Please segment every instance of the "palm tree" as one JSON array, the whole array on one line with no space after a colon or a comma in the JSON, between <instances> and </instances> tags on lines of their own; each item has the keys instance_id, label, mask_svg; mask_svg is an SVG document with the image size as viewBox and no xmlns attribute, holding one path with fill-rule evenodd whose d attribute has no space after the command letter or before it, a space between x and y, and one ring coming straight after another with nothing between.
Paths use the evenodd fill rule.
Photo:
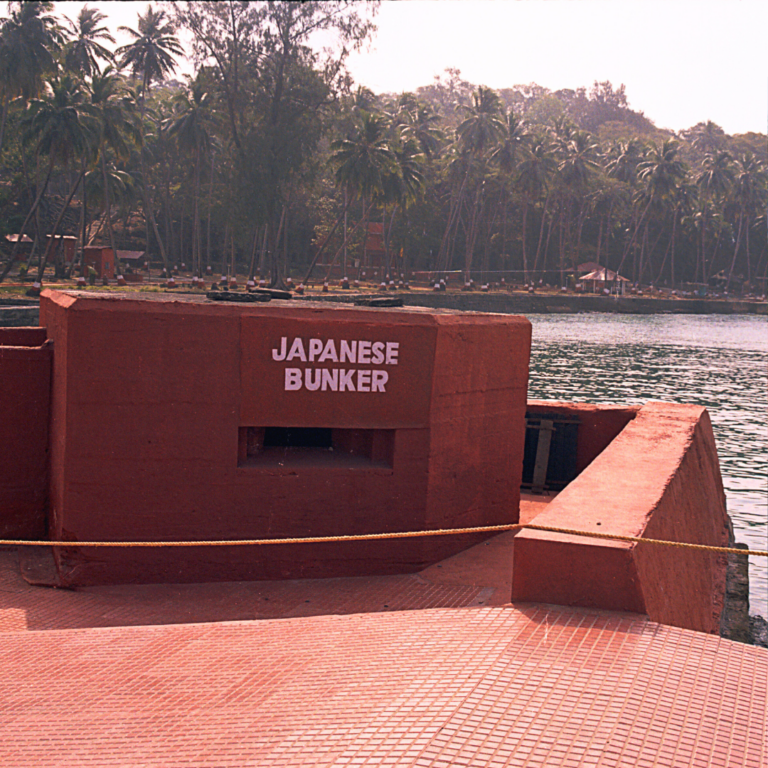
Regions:
<instances>
[{"instance_id":1,"label":"palm tree","mask_svg":"<svg viewBox=\"0 0 768 768\"><path fill-rule=\"evenodd\" d=\"M182 56L184 51L175 35L175 27L168 19L164 11L155 11L149 4L146 13L138 17L138 30L123 26L118 29L134 37L133 42L118 49L117 54L120 58L120 67L128 69L134 78L140 80L139 102L142 131L145 131L146 99L147 91L153 82L161 80L175 70L176 62L175 56ZM139 155L144 197L145 212L150 221L167 271L170 267L165 247L157 225L151 198L144 157L144 153L140 150Z\"/></svg>"},{"instance_id":2,"label":"palm tree","mask_svg":"<svg viewBox=\"0 0 768 768\"><path fill-rule=\"evenodd\" d=\"M674 205L671 237L667 252L671 251L670 266L670 284L675 286L675 240L676 226L679 218L681 224L690 220L697 207L699 196L699 189L694 183L684 182L675 188L672 195ZM657 280L661 279L666 260L666 252Z\"/></svg>"},{"instance_id":3,"label":"palm tree","mask_svg":"<svg viewBox=\"0 0 768 768\"><path fill-rule=\"evenodd\" d=\"M22 228L22 234L38 205L48 185L54 166L58 163L67 169L73 160L79 161L80 168L75 181L54 225L44 256L41 258L37 282L40 283L63 217L86 172L88 163L97 145L98 127L89 107L84 102L84 94L78 83L68 75L63 75L52 83L52 97L48 99L35 99L30 104L29 114L25 119L25 141L35 141L38 156L48 156L48 169L44 184Z\"/></svg>"},{"instance_id":4,"label":"palm tree","mask_svg":"<svg viewBox=\"0 0 768 768\"><path fill-rule=\"evenodd\" d=\"M88 235L84 239L85 246L92 243L96 237L105 237L105 231L111 224L111 217L106 216L108 196L110 212L116 207L124 209L136 202L136 195L134 179L131 174L123 170L116 169L112 163L106 165L106 178L101 162L86 173L83 183L84 199L100 208L102 213L95 228L84 222ZM107 231L106 236L112 241L113 237Z\"/></svg>"},{"instance_id":5,"label":"palm tree","mask_svg":"<svg viewBox=\"0 0 768 768\"><path fill-rule=\"evenodd\" d=\"M434 110L431 105L413 97L398 104L397 117L403 138L415 140L428 160L438 155L445 142L445 134L438 126L441 118Z\"/></svg>"},{"instance_id":6,"label":"palm tree","mask_svg":"<svg viewBox=\"0 0 768 768\"><path fill-rule=\"evenodd\" d=\"M357 129L349 138L335 142L330 146L333 151L332 160L337 167L335 175L337 183L344 189L348 207L356 199L362 201L364 238L367 234L367 223L370 207L376 199L386 201L391 197L393 180L397 174L397 159L390 145L387 122L382 115L360 112L361 121Z\"/></svg>"},{"instance_id":7,"label":"palm tree","mask_svg":"<svg viewBox=\"0 0 768 768\"><path fill-rule=\"evenodd\" d=\"M61 28L52 13L53 2L20 2L9 4L9 17L0 21L0 92L2 99L2 116L0 120L0 153L2 150L6 123L10 101L20 97L26 105L30 99L39 96L43 88L45 76L56 71L56 56L62 44Z\"/></svg>"},{"instance_id":8,"label":"palm tree","mask_svg":"<svg viewBox=\"0 0 768 768\"><path fill-rule=\"evenodd\" d=\"M716 151L705 155L702 165L703 169L696 179L697 183L705 194L709 197L724 198L729 192L734 180L733 157L726 151Z\"/></svg>"},{"instance_id":9,"label":"palm tree","mask_svg":"<svg viewBox=\"0 0 768 768\"><path fill-rule=\"evenodd\" d=\"M518 162L525 149L530 138L526 124L520 116L510 110L504 114L503 123L503 131L496 145L491 152L491 159L496 165L499 172L503 202L502 233L502 253L506 255L507 215L510 189L509 184ZM524 263L525 261L525 239L523 234ZM524 206L523 216L525 221L527 211ZM525 231L525 223L523 223L523 231Z\"/></svg>"},{"instance_id":10,"label":"palm tree","mask_svg":"<svg viewBox=\"0 0 768 768\"><path fill-rule=\"evenodd\" d=\"M345 202L343 210L313 258L305 277L304 282L308 280L316 263L343 219L346 212L355 200L361 200L363 210L363 226L367 223L368 211L375 197L380 199L384 194L386 178L396 171L396 157L389 144L387 133L388 126L383 116L369 113L361 110L357 114L358 124L355 129L347 138L333 142L330 147L333 152L331 159L336 168L335 175L336 181L345 191Z\"/></svg>"},{"instance_id":11,"label":"palm tree","mask_svg":"<svg viewBox=\"0 0 768 768\"><path fill-rule=\"evenodd\" d=\"M192 267L197 277L202 277L201 265L202 267L199 221L200 173L201 157L210 151L212 141L209 129L212 99L203 82L199 78L191 83L188 93L182 93L177 100L178 109L177 116L168 119L166 123L168 134L176 138L183 149L192 153L194 157L194 174L195 180L193 221L194 225L192 238L193 246Z\"/></svg>"},{"instance_id":12,"label":"palm tree","mask_svg":"<svg viewBox=\"0 0 768 768\"><path fill-rule=\"evenodd\" d=\"M713 154L723 149L726 139L725 131L718 125L709 120L705 122L699 123L684 133L691 141L693 147L704 154Z\"/></svg>"},{"instance_id":13,"label":"palm tree","mask_svg":"<svg viewBox=\"0 0 768 768\"><path fill-rule=\"evenodd\" d=\"M399 208L405 212L410 205L416 201L423 191L425 183L425 179L422 167L424 156L420 150L418 142L414 139L396 135L392 142L391 148L396 162L386 169L379 198L384 208L384 243L386 258L387 279L391 279L391 234L396 213ZM389 228L386 227L387 205L392 205Z\"/></svg>"},{"instance_id":14,"label":"palm tree","mask_svg":"<svg viewBox=\"0 0 768 768\"><path fill-rule=\"evenodd\" d=\"M502 116L502 103L497 93L491 89L481 85L472 95L472 104L462 108L466 116L457 128L457 136L462 147L476 155L480 155L496 143L503 134L505 126Z\"/></svg>"},{"instance_id":15,"label":"palm tree","mask_svg":"<svg viewBox=\"0 0 768 768\"><path fill-rule=\"evenodd\" d=\"M114 54L99 41L105 41L114 44L115 40L108 30L102 23L107 17L99 10L86 5L80 10L76 22L69 21L74 37L65 45L65 65L69 71L76 73L83 77L93 77L100 72L99 59L110 65L114 60Z\"/></svg>"},{"instance_id":16,"label":"palm tree","mask_svg":"<svg viewBox=\"0 0 768 768\"><path fill-rule=\"evenodd\" d=\"M673 210L673 226L677 218L677 206L676 199L679 186L686 173L686 165L678 158L679 144L674 140L665 140L660 148L656 143L650 147L646 156L638 165L638 178L644 183L645 213L655 204L663 216L665 205ZM638 280L642 280L645 265L643 260L648 237L649 220L646 214L644 224L644 234L641 245L639 272ZM649 262L651 254L647 254Z\"/></svg>"},{"instance_id":17,"label":"palm tree","mask_svg":"<svg viewBox=\"0 0 768 768\"><path fill-rule=\"evenodd\" d=\"M332 160L336 166L335 177L340 186L345 187L357 198L369 198L383 192L385 177L395 168L396 158L390 147L386 132L387 128L385 120L381 116L368 113L362 113L361 123L356 131L348 138L334 142L330 147L333 151Z\"/></svg>"},{"instance_id":18,"label":"palm tree","mask_svg":"<svg viewBox=\"0 0 768 768\"><path fill-rule=\"evenodd\" d=\"M570 245L572 266L575 271L578 262L578 254L584 220L588 209L588 201L585 194L592 174L599 167L598 156L599 145L593 142L591 135L585 131L575 130L569 130L565 133L561 131L562 136L559 142L561 160L558 166L559 177L562 193L560 226L564 228L564 232ZM575 244L572 232L574 204L578 201L579 206ZM564 282L565 258L565 249L561 240L560 262L561 282Z\"/></svg>"},{"instance_id":19,"label":"palm tree","mask_svg":"<svg viewBox=\"0 0 768 768\"><path fill-rule=\"evenodd\" d=\"M637 167L642 159L642 148L637 139L631 139L627 141L620 141L614 144L608 152L606 168L608 175L633 187L637 179Z\"/></svg>"},{"instance_id":20,"label":"palm tree","mask_svg":"<svg viewBox=\"0 0 768 768\"><path fill-rule=\"evenodd\" d=\"M706 268L706 240L708 215L711 202L720 203L727 197L734 182L734 171L732 165L732 156L727 151L717 150L705 155L702 165L702 170L696 178L696 182L701 190L701 200L702 212L700 232L701 236L701 249L702 279L706 282L708 275Z\"/></svg>"},{"instance_id":21,"label":"palm tree","mask_svg":"<svg viewBox=\"0 0 768 768\"><path fill-rule=\"evenodd\" d=\"M474 172L475 192L469 228L466 239L465 256L465 282L470 280L475 244L479 227L479 221L484 203L483 197L488 159L487 154L503 135L505 128L501 101L496 91L481 85L472 95L471 104L462 108L465 117L456 130L458 149L461 154L466 156L465 167L465 175L462 185L462 191L469 180L470 174ZM460 190L457 200L458 208L462 206L462 194ZM449 230L451 225L451 220L449 216Z\"/></svg>"},{"instance_id":22,"label":"palm tree","mask_svg":"<svg viewBox=\"0 0 768 768\"><path fill-rule=\"evenodd\" d=\"M141 141L141 134L136 122L134 101L124 87L122 79L109 65L103 73L95 72L90 80L90 92L91 110L98 122L99 135L98 144L98 156L102 177L102 192L105 218L111 247L116 256L117 252L111 218L111 208L110 179L115 177L108 170L107 154L109 149L118 160L126 161L130 158L131 145L139 145Z\"/></svg>"},{"instance_id":23,"label":"palm tree","mask_svg":"<svg viewBox=\"0 0 768 768\"><path fill-rule=\"evenodd\" d=\"M737 209L738 227L736 240L726 288L730 285L743 234L746 234L746 256L747 280L751 282L751 271L749 237L752 218L765 208L768 188L766 183L768 179L765 167L753 154L749 152L735 159L735 176L732 192L733 202Z\"/></svg>"},{"instance_id":24,"label":"palm tree","mask_svg":"<svg viewBox=\"0 0 768 768\"><path fill-rule=\"evenodd\" d=\"M521 161L518 167L518 183L524 197L523 218L523 265L524 279L527 283L529 279L526 243L526 231L528 208L544 195L546 196L542 211L538 242L534 262L534 273L538 266L549 199L550 182L557 166L553 146L545 134L539 134L533 138L533 142L526 157Z\"/></svg>"}]
</instances>

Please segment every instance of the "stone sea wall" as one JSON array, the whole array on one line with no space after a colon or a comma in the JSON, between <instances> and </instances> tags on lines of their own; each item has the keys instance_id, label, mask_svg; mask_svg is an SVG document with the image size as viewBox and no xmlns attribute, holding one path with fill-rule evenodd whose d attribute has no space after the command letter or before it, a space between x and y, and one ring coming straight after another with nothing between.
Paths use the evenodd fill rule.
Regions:
<instances>
[{"instance_id":1,"label":"stone sea wall","mask_svg":"<svg viewBox=\"0 0 768 768\"><path fill-rule=\"evenodd\" d=\"M704 299L666 299L631 296L617 298L594 295L554 294L512 294L507 292L485 293L479 291L465 292L410 292L404 291L387 295L401 298L405 306L417 306L458 310L502 313L507 314L604 312L630 314L749 314L768 315L768 302L731 301ZM346 295L332 294L307 296L304 300L321 301L353 301L360 296L353 294Z\"/></svg>"}]
</instances>

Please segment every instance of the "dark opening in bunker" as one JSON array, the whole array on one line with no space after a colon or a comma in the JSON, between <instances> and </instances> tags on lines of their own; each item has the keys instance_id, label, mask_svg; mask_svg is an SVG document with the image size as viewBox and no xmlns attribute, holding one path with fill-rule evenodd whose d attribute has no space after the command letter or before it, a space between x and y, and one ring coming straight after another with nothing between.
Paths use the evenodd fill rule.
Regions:
<instances>
[{"instance_id":1,"label":"dark opening in bunker","mask_svg":"<svg viewBox=\"0 0 768 768\"><path fill-rule=\"evenodd\" d=\"M394 458L395 430L355 429L340 429L328 427L243 427L239 429L238 466L332 466L353 468L371 466L392 468Z\"/></svg>"},{"instance_id":2,"label":"dark opening in bunker","mask_svg":"<svg viewBox=\"0 0 768 768\"><path fill-rule=\"evenodd\" d=\"M305 448L332 449L333 445L332 436L332 430L328 428L271 427L266 427L264 431L263 445L264 449L273 448Z\"/></svg>"},{"instance_id":3,"label":"dark opening in bunker","mask_svg":"<svg viewBox=\"0 0 768 768\"><path fill-rule=\"evenodd\" d=\"M577 457L579 418L553 413L537 413L529 411L526 415L526 430L521 488L536 493L541 493L546 490L560 491L577 476Z\"/></svg>"}]
</instances>

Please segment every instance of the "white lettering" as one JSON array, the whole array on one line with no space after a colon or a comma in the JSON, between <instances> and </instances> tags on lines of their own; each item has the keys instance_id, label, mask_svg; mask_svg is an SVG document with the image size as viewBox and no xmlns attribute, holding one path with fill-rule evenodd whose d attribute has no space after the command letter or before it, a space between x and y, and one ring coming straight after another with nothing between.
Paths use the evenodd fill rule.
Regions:
<instances>
[{"instance_id":1,"label":"white lettering","mask_svg":"<svg viewBox=\"0 0 768 768\"><path fill-rule=\"evenodd\" d=\"M306 389L310 391L315 391L319 389L321 385L321 369L306 368L304 372L304 381ZM314 373L314 379L312 378Z\"/></svg>"},{"instance_id":2,"label":"white lettering","mask_svg":"<svg viewBox=\"0 0 768 768\"><path fill-rule=\"evenodd\" d=\"M331 338L326 344L320 357L319 358L319 362L325 362L329 360L333 362L339 362L336 349L335 341Z\"/></svg>"},{"instance_id":3,"label":"white lettering","mask_svg":"<svg viewBox=\"0 0 768 768\"><path fill-rule=\"evenodd\" d=\"M398 365L399 342L387 342L386 347L386 358L385 363L388 365Z\"/></svg>"},{"instance_id":4,"label":"white lettering","mask_svg":"<svg viewBox=\"0 0 768 768\"><path fill-rule=\"evenodd\" d=\"M296 338L293 343L289 352L286 359L290 361L297 357L303 362L306 362L307 360L303 344L301 338Z\"/></svg>"},{"instance_id":5,"label":"white lettering","mask_svg":"<svg viewBox=\"0 0 768 768\"><path fill-rule=\"evenodd\" d=\"M353 378L355 371L354 369L344 370L346 369L340 369L339 391L344 392L345 390L356 391L353 381Z\"/></svg>"},{"instance_id":6,"label":"white lettering","mask_svg":"<svg viewBox=\"0 0 768 768\"><path fill-rule=\"evenodd\" d=\"M300 390L302 386L302 374L301 369L295 368L285 368L285 391L293 391Z\"/></svg>"},{"instance_id":7,"label":"white lettering","mask_svg":"<svg viewBox=\"0 0 768 768\"><path fill-rule=\"evenodd\" d=\"M371 370L358 370L357 383L357 392L370 392Z\"/></svg>"},{"instance_id":8,"label":"white lettering","mask_svg":"<svg viewBox=\"0 0 768 768\"><path fill-rule=\"evenodd\" d=\"M314 361L316 356L321 352L323 348L323 342L319 339L310 339L309 344L309 361L312 362Z\"/></svg>"},{"instance_id":9,"label":"white lettering","mask_svg":"<svg viewBox=\"0 0 768 768\"><path fill-rule=\"evenodd\" d=\"M340 362L361 365L399 365L399 343L363 340L342 340L311 338L306 341L298 337L294 338L282 336L278 345L271 349L271 358L277 362L297 360L306 363ZM308 367L296 368L290 367L285 369L284 387L287 392L305 389L309 391L354 392L386 392L386 386L389 380L389 373L381 368L375 369Z\"/></svg>"},{"instance_id":10,"label":"white lettering","mask_svg":"<svg viewBox=\"0 0 768 768\"><path fill-rule=\"evenodd\" d=\"M339 369L322 369L322 391L326 391L330 389L332 391L338 391L338 377Z\"/></svg>"},{"instance_id":11,"label":"white lettering","mask_svg":"<svg viewBox=\"0 0 768 768\"><path fill-rule=\"evenodd\" d=\"M372 381L371 392L385 392L385 384L387 383L389 374L384 370L372 370Z\"/></svg>"},{"instance_id":12,"label":"white lettering","mask_svg":"<svg viewBox=\"0 0 768 768\"><path fill-rule=\"evenodd\" d=\"M277 349L272 349L272 359L275 361L282 361L286 358L287 342L287 337L281 337L280 348L279 353Z\"/></svg>"},{"instance_id":13,"label":"white lettering","mask_svg":"<svg viewBox=\"0 0 768 768\"><path fill-rule=\"evenodd\" d=\"M384 354L385 344L382 342L374 342L372 346L372 356L371 363L379 365L384 362Z\"/></svg>"},{"instance_id":14,"label":"white lettering","mask_svg":"<svg viewBox=\"0 0 768 768\"><path fill-rule=\"evenodd\" d=\"M370 357L371 349L371 342L362 340L358 342L358 364L369 364L371 361Z\"/></svg>"},{"instance_id":15,"label":"white lettering","mask_svg":"<svg viewBox=\"0 0 768 768\"><path fill-rule=\"evenodd\" d=\"M356 359L357 341L349 342L343 339L341 342L340 358L339 362L343 362L356 363Z\"/></svg>"}]
</instances>

